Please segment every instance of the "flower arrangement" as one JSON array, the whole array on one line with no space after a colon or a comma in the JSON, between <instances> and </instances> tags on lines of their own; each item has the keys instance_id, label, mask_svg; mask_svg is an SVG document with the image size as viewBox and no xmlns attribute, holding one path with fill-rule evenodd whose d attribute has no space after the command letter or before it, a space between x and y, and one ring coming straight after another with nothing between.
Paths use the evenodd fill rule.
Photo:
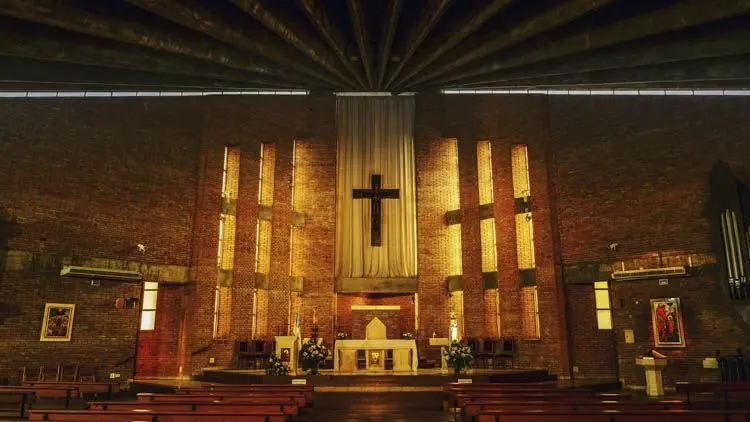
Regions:
<instances>
[{"instance_id":1,"label":"flower arrangement","mask_svg":"<svg viewBox=\"0 0 750 422\"><path fill-rule=\"evenodd\" d=\"M413 333L407 332L403 333L402 334L402 339L406 340L410 340L414 339L414 337Z\"/></svg>"},{"instance_id":2,"label":"flower arrangement","mask_svg":"<svg viewBox=\"0 0 750 422\"><path fill-rule=\"evenodd\" d=\"M311 338L301 346L302 366L303 370L308 371L313 375L317 375L319 366L325 361L329 353L328 349L322 344L318 344L317 328L314 328Z\"/></svg>"},{"instance_id":3,"label":"flower arrangement","mask_svg":"<svg viewBox=\"0 0 750 422\"><path fill-rule=\"evenodd\" d=\"M453 341L449 346L444 349L444 353L446 357L447 364L453 368L455 375L459 375L462 369L468 366L473 358L472 352L469 346L462 344L457 341Z\"/></svg>"},{"instance_id":4,"label":"flower arrangement","mask_svg":"<svg viewBox=\"0 0 750 422\"><path fill-rule=\"evenodd\" d=\"M288 375L289 370L287 366L281 361L279 357L272 353L269 359L269 363L265 370L266 375L273 376L283 376Z\"/></svg>"},{"instance_id":5,"label":"flower arrangement","mask_svg":"<svg viewBox=\"0 0 750 422\"><path fill-rule=\"evenodd\" d=\"M347 334L343 332L340 332L336 334L336 339L339 340L344 340L348 338L348 336Z\"/></svg>"}]
</instances>

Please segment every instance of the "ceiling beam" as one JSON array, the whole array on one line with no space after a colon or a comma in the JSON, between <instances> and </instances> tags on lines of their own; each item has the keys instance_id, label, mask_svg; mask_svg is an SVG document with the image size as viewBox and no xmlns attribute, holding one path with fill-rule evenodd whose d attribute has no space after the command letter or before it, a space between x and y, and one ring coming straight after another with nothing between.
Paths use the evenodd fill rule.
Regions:
<instances>
[{"instance_id":1,"label":"ceiling beam","mask_svg":"<svg viewBox=\"0 0 750 422\"><path fill-rule=\"evenodd\" d=\"M568 60L561 60L501 71L475 77L460 81L460 85L485 83L500 84L510 81L615 69L621 68L643 66L738 55L750 54L750 29L746 26L739 28L730 28L698 36L680 37L668 37L661 40L652 40L646 45L631 43L591 53L584 56L578 55Z\"/></svg>"},{"instance_id":2,"label":"ceiling beam","mask_svg":"<svg viewBox=\"0 0 750 422\"><path fill-rule=\"evenodd\" d=\"M308 18L310 22L320 34L342 63L356 79L360 88L365 89L366 85L364 77L364 72L356 67L349 58L346 52L346 40L340 29L332 25L324 6L320 0L297 0L297 4L303 11Z\"/></svg>"},{"instance_id":3,"label":"ceiling beam","mask_svg":"<svg viewBox=\"0 0 750 422\"><path fill-rule=\"evenodd\" d=\"M233 3L252 16L265 27L283 39L312 60L352 88L357 84L351 79L351 75L345 75L341 70L341 63L328 52L326 47L317 42L311 34L305 32L300 24L295 21L292 16L278 8L271 10L268 0L232 0Z\"/></svg>"},{"instance_id":4,"label":"ceiling beam","mask_svg":"<svg viewBox=\"0 0 750 422\"><path fill-rule=\"evenodd\" d=\"M205 3L194 0L124 0L134 6L152 13L198 33L201 33L241 50L265 58L266 67L275 69L283 74L293 74L302 73L325 83L330 86L338 86L342 83L328 75L319 72L315 66L293 59L295 50L261 26L252 27L245 24L249 22L240 21L213 11ZM231 59L239 52L231 48L221 47L222 50L228 50L225 55ZM211 43L211 47L222 46L223 44Z\"/></svg>"},{"instance_id":5,"label":"ceiling beam","mask_svg":"<svg viewBox=\"0 0 750 422\"><path fill-rule=\"evenodd\" d=\"M525 79L516 81L510 84L500 85L493 84L490 86L503 86L507 87L520 86L528 87L539 86L565 86L573 88L582 85L613 86L632 84L651 84L689 82L716 82L718 87L725 81L750 79L750 55L745 56L725 57L706 61L702 60L672 63L660 66L643 66L577 74ZM488 86L487 84L470 84L471 87Z\"/></svg>"},{"instance_id":6,"label":"ceiling beam","mask_svg":"<svg viewBox=\"0 0 750 422\"><path fill-rule=\"evenodd\" d=\"M363 6L359 0L348 0L347 4L356 40L360 54L361 61L365 74L368 89L373 89L374 85L374 70L371 40L367 26L367 22Z\"/></svg>"},{"instance_id":7,"label":"ceiling beam","mask_svg":"<svg viewBox=\"0 0 750 422\"><path fill-rule=\"evenodd\" d=\"M160 53L152 50L129 45L118 45L104 40L72 34L52 28L35 25L20 21L3 18L0 22L0 55L51 61L147 71L175 75L180 75L271 86L291 86L298 85L291 81L267 75L260 75L222 66L209 62L176 55Z\"/></svg>"},{"instance_id":8,"label":"ceiling beam","mask_svg":"<svg viewBox=\"0 0 750 422\"><path fill-rule=\"evenodd\" d=\"M0 56L0 82L7 85L16 83L27 87L72 86L87 86L91 88L104 87L122 89L127 89L134 87L155 89L168 88L210 89L225 88L232 89L263 88L260 85L182 75L170 75L140 70L84 65L72 63L46 61L4 56Z\"/></svg>"},{"instance_id":9,"label":"ceiling beam","mask_svg":"<svg viewBox=\"0 0 750 422\"><path fill-rule=\"evenodd\" d=\"M481 6L473 13L465 19L452 25L450 29L446 30L443 36L434 38L427 43L422 49L423 53L419 54L415 57L416 63L412 66L408 68L398 80L395 85L401 85L440 57L445 53L454 47L496 15L498 13L512 3L512 0L493 0L487 5ZM486 48L483 44L479 49Z\"/></svg>"},{"instance_id":10,"label":"ceiling beam","mask_svg":"<svg viewBox=\"0 0 750 422\"><path fill-rule=\"evenodd\" d=\"M489 63L472 66L465 66L431 81L431 84L443 84L501 70L530 64L614 45L727 18L750 12L750 0L713 0L708 8L705 0L687 0L647 13L597 28L587 33L576 34L554 42L541 44L525 53L508 57L501 57Z\"/></svg>"},{"instance_id":11,"label":"ceiling beam","mask_svg":"<svg viewBox=\"0 0 750 422\"><path fill-rule=\"evenodd\" d=\"M383 24L381 37L379 45L378 64L378 75L377 88L381 90L390 58L390 53L402 6L402 0L390 0L387 5L386 12L383 19Z\"/></svg>"},{"instance_id":12,"label":"ceiling beam","mask_svg":"<svg viewBox=\"0 0 750 422\"><path fill-rule=\"evenodd\" d=\"M37 0L30 2L23 0L0 0L0 14L32 22L40 23L74 32L195 58L262 75L275 75L279 77L288 77L297 73L290 69L281 71L280 66L267 60L252 56L210 41L201 35L193 36L192 32L176 34L159 26L147 25L113 15L103 16L78 8L67 6L62 2L54 0ZM309 78L301 76L304 81L311 82ZM167 3L160 0L159 3Z\"/></svg>"},{"instance_id":13,"label":"ceiling beam","mask_svg":"<svg viewBox=\"0 0 750 422\"><path fill-rule=\"evenodd\" d=\"M438 62L430 71L419 75L410 85L415 85L458 68L472 61L515 45L523 41L558 27L564 24L594 11L617 0L568 0L524 21L516 23L511 27L503 27L486 37L486 41L479 40L469 43L478 46L467 52L459 52ZM413 71L411 76L417 72Z\"/></svg>"},{"instance_id":14,"label":"ceiling beam","mask_svg":"<svg viewBox=\"0 0 750 422\"><path fill-rule=\"evenodd\" d=\"M413 56L417 49L434 27L451 4L452 0L429 0L423 8L417 25L413 27L403 39L403 54L400 60L394 69L390 74L385 85L385 89L391 89L394 85L396 79L410 58Z\"/></svg>"}]
</instances>

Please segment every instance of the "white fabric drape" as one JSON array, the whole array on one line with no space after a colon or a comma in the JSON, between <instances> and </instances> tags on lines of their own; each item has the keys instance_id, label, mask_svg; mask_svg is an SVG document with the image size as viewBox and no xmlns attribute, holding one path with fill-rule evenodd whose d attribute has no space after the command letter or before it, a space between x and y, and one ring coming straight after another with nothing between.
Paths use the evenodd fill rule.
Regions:
<instances>
[{"instance_id":1,"label":"white fabric drape","mask_svg":"<svg viewBox=\"0 0 750 422\"><path fill-rule=\"evenodd\" d=\"M414 122L414 97L338 97L337 102L337 128L338 136L337 159L337 215L335 261L335 277L368 278L413 277L417 274L416 252L416 211L413 128ZM381 229L382 247L371 247L370 199L353 199L352 189L369 189L371 174L382 174L381 189L399 189L399 199L385 199L381 201L382 211Z\"/></svg>"}]
</instances>

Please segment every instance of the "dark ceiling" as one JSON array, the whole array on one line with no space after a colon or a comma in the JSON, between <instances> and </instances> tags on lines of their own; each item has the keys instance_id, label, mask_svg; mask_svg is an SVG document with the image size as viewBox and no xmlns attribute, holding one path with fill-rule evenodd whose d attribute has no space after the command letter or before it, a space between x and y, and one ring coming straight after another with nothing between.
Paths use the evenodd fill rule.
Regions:
<instances>
[{"instance_id":1,"label":"dark ceiling","mask_svg":"<svg viewBox=\"0 0 750 422\"><path fill-rule=\"evenodd\" d=\"M750 87L750 0L283 0L0 0L0 89L8 89L292 89L347 91L420 91L443 88L700 87L731 88Z\"/></svg>"}]
</instances>

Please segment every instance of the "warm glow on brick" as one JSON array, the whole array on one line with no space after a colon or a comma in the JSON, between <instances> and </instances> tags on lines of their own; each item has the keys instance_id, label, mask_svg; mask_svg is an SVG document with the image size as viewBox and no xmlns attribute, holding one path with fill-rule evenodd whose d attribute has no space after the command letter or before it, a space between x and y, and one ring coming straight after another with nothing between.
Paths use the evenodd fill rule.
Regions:
<instances>
[{"instance_id":1,"label":"warm glow on brick","mask_svg":"<svg viewBox=\"0 0 750 422\"><path fill-rule=\"evenodd\" d=\"M528 269L535 268L534 240L533 235L533 222L531 213L523 213L521 214L516 214L515 218L518 268L521 269Z\"/></svg>"},{"instance_id":2,"label":"warm glow on brick","mask_svg":"<svg viewBox=\"0 0 750 422\"><path fill-rule=\"evenodd\" d=\"M494 202L493 191L492 166L491 149L491 145L490 141L479 141L477 144L477 156L478 178L479 197L480 205L488 204Z\"/></svg>"},{"instance_id":3,"label":"warm glow on brick","mask_svg":"<svg viewBox=\"0 0 750 422\"><path fill-rule=\"evenodd\" d=\"M482 265L482 272L492 272L497 271L497 256L496 247L495 226L495 222L494 218L480 220L481 249Z\"/></svg>"},{"instance_id":4,"label":"warm glow on brick","mask_svg":"<svg viewBox=\"0 0 750 422\"><path fill-rule=\"evenodd\" d=\"M463 337L464 329L464 296L463 291L455 291L450 294L449 303L451 316L456 318L458 323L458 339L461 339ZM449 331L451 328L449 326Z\"/></svg>"},{"instance_id":5,"label":"warm glow on brick","mask_svg":"<svg viewBox=\"0 0 750 422\"><path fill-rule=\"evenodd\" d=\"M260 156L259 189L259 205L269 206L273 205L274 178L275 166L275 144L265 144L261 144Z\"/></svg>"},{"instance_id":6,"label":"warm glow on brick","mask_svg":"<svg viewBox=\"0 0 750 422\"><path fill-rule=\"evenodd\" d=\"M609 283L606 281L594 282L595 301L597 320L597 325L600 330L610 330L613 328L612 315L610 300Z\"/></svg>"},{"instance_id":7,"label":"warm glow on brick","mask_svg":"<svg viewBox=\"0 0 750 422\"><path fill-rule=\"evenodd\" d=\"M525 287L521 289L521 316L522 334L525 339L536 339L540 338L539 308L538 301L538 291L536 286L532 286L530 287Z\"/></svg>"},{"instance_id":8,"label":"warm glow on brick","mask_svg":"<svg viewBox=\"0 0 750 422\"><path fill-rule=\"evenodd\" d=\"M458 152L458 143L457 139L449 139L449 148L446 152L446 156L450 164L446 168L446 185L455 187L456 188L447 190L445 198L445 212L460 209L459 171ZM449 275L457 275L462 274L462 255L461 232L461 224L447 225L447 235L449 244L451 248L449 269Z\"/></svg>"},{"instance_id":9,"label":"warm glow on brick","mask_svg":"<svg viewBox=\"0 0 750 422\"><path fill-rule=\"evenodd\" d=\"M222 212L220 216L217 263L220 270L231 271L234 267L234 262L236 231L236 207L239 189L240 151L238 147L225 147L224 154L221 197L222 201ZM217 285L215 294L213 331L215 339L228 336L231 321L231 287Z\"/></svg>"},{"instance_id":10,"label":"warm glow on brick","mask_svg":"<svg viewBox=\"0 0 750 422\"><path fill-rule=\"evenodd\" d=\"M215 293L215 304L214 327L214 338L224 338L228 336L231 322L231 287L221 286L217 286Z\"/></svg>"},{"instance_id":11,"label":"warm glow on brick","mask_svg":"<svg viewBox=\"0 0 750 422\"><path fill-rule=\"evenodd\" d=\"M530 189L529 172L527 148L526 145L514 145L512 148L512 176L513 182L514 198L523 198L531 195Z\"/></svg>"}]
</instances>

